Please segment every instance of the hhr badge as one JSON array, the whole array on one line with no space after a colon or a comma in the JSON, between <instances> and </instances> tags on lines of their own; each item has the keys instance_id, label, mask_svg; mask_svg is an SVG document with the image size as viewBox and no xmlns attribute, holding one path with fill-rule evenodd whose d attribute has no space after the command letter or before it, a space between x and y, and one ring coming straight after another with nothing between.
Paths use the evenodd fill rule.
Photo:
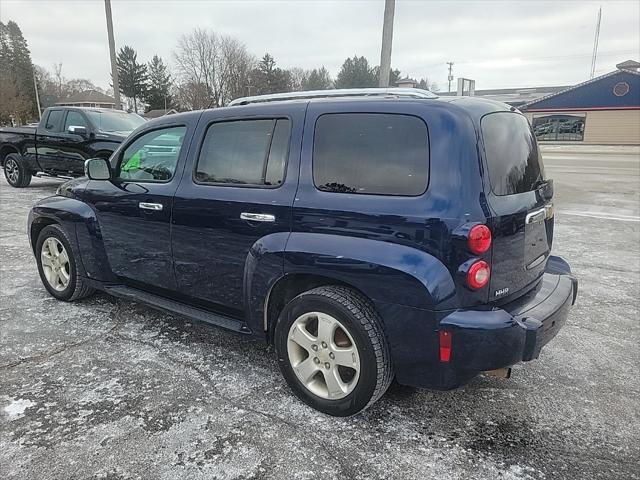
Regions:
<instances>
[{"instance_id":1,"label":"hhr badge","mask_svg":"<svg viewBox=\"0 0 640 480\"><path fill-rule=\"evenodd\" d=\"M504 287L506 288L500 289L495 291L495 297L503 296L509 292L509 288L508 287Z\"/></svg>"}]
</instances>

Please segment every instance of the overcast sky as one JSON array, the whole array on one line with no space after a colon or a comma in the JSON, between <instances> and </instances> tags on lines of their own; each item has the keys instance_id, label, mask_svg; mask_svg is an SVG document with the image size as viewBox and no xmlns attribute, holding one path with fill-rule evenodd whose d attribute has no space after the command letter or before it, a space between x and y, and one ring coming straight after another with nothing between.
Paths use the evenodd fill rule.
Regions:
<instances>
[{"instance_id":1,"label":"overcast sky","mask_svg":"<svg viewBox=\"0 0 640 480\"><path fill-rule=\"evenodd\" d=\"M616 63L628 59L640 60L640 5L639 1L451 1L418 1L396 0L392 65L406 75L416 78L426 76L446 91L447 61L454 61L454 76L476 79L476 89L574 84L586 80L589 74L598 6L602 5L603 11L596 74L612 71ZM312 68L325 65L335 77L345 58L356 54L366 56L373 65L379 64L383 1L148 1L112 0L116 46L130 45L137 51L139 60L147 61L156 53L171 65L173 49L179 36L197 27L236 37L245 43L251 53L259 57L268 52L274 56L278 66ZM0 19L17 21L27 39L34 63L50 69L53 63L63 63L63 76L87 78L105 89L109 83L109 58L103 1L0 0Z\"/></svg>"}]
</instances>

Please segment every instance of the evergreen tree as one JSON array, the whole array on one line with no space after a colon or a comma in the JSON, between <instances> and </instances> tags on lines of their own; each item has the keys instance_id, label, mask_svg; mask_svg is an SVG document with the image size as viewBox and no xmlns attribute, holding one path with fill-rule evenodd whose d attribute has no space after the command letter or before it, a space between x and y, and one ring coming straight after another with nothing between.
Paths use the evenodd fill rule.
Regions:
<instances>
[{"instance_id":1,"label":"evergreen tree","mask_svg":"<svg viewBox=\"0 0 640 480\"><path fill-rule=\"evenodd\" d=\"M264 94L287 92L291 90L291 76L288 71L278 68L274 59L270 54L266 53L260 61L257 68L253 70L251 77L252 86L255 87L255 94L261 95Z\"/></svg>"},{"instance_id":2,"label":"evergreen tree","mask_svg":"<svg viewBox=\"0 0 640 480\"><path fill-rule=\"evenodd\" d=\"M149 105L149 110L171 108L172 100L170 93L172 82L170 74L167 72L167 68L159 56L155 55L148 65L148 82L145 100Z\"/></svg>"},{"instance_id":3,"label":"evergreen tree","mask_svg":"<svg viewBox=\"0 0 640 480\"><path fill-rule=\"evenodd\" d=\"M337 77L335 84L336 88L365 88L376 87L378 83L377 73L376 68L371 68L365 56L359 57L357 55L352 58L347 58L344 62Z\"/></svg>"},{"instance_id":4,"label":"evergreen tree","mask_svg":"<svg viewBox=\"0 0 640 480\"><path fill-rule=\"evenodd\" d=\"M117 58L117 64L120 90L123 95L133 100L134 107L134 111L137 112L137 102L145 96L147 85L147 66L137 62L137 54L133 48L129 46L125 46L120 49Z\"/></svg>"},{"instance_id":5,"label":"evergreen tree","mask_svg":"<svg viewBox=\"0 0 640 480\"><path fill-rule=\"evenodd\" d=\"M306 79L303 83L303 90L324 90L333 88L334 83L327 69L324 66L319 69L314 69L309 72Z\"/></svg>"},{"instance_id":6,"label":"evergreen tree","mask_svg":"<svg viewBox=\"0 0 640 480\"><path fill-rule=\"evenodd\" d=\"M37 110L35 98L34 71L27 43L18 25L12 21L8 21L6 25L0 21L0 122L7 123L12 115L18 123L23 123L32 118L37 118Z\"/></svg>"}]
</instances>

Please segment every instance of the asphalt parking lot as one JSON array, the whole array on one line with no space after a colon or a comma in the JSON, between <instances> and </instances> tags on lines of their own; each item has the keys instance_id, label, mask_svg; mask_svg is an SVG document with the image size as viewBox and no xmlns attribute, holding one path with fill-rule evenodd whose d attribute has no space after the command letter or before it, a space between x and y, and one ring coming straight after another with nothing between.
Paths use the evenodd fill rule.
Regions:
<instances>
[{"instance_id":1,"label":"asphalt parking lot","mask_svg":"<svg viewBox=\"0 0 640 480\"><path fill-rule=\"evenodd\" d=\"M28 209L35 200L54 193L60 181L36 179L28 189L13 189L0 179L0 477L7 479L174 479L185 478L264 479L368 478L377 479L486 479L639 478L640 451L640 347L640 156L614 153L578 154L555 150L545 156L548 176L555 178L556 206L555 254L566 257L580 281L579 298L564 329L535 362L515 366L511 380L482 376L456 392L432 392L395 386L370 409L355 418L335 419L311 410L293 397L280 375L273 353L262 343L204 325L187 322L136 304L99 295L72 305L56 301L42 288L25 232Z\"/></svg>"}]
</instances>

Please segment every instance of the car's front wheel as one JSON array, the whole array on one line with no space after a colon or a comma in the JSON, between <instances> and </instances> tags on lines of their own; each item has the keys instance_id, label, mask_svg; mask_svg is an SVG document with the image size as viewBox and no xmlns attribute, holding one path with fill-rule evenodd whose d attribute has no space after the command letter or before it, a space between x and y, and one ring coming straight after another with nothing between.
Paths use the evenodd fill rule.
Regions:
<instances>
[{"instance_id":1,"label":"car's front wheel","mask_svg":"<svg viewBox=\"0 0 640 480\"><path fill-rule=\"evenodd\" d=\"M16 153L12 153L6 156L4 164L4 173L8 183L15 188L20 188L27 187L30 183L32 178L32 174L27 168L21 155Z\"/></svg>"},{"instance_id":2,"label":"car's front wheel","mask_svg":"<svg viewBox=\"0 0 640 480\"><path fill-rule=\"evenodd\" d=\"M36 245L36 256L39 273L43 284L49 293L57 299L65 301L71 301L86 297L94 291L77 272L77 263L67 235L61 226L53 224L43 228L38 237Z\"/></svg>"},{"instance_id":3,"label":"car's front wheel","mask_svg":"<svg viewBox=\"0 0 640 480\"><path fill-rule=\"evenodd\" d=\"M290 387L299 398L314 408L330 415L347 416L355 414L371 405L386 391L393 377L391 359L379 316L369 301L358 292L342 286L323 286L300 294L285 306L276 325L275 336L275 345L281 370Z\"/></svg>"}]
</instances>

